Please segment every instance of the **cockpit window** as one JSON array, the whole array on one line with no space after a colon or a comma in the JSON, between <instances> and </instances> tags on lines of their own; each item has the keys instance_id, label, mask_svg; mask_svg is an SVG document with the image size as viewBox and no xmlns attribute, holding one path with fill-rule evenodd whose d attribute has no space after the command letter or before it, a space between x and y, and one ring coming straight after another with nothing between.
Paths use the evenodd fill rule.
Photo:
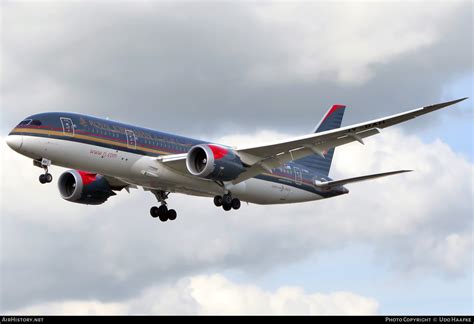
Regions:
<instances>
[{"instance_id":1,"label":"cockpit window","mask_svg":"<svg viewBox=\"0 0 474 324\"><path fill-rule=\"evenodd\" d=\"M41 121L37 120L32 120L30 124L31 125L36 126L40 126L42 125Z\"/></svg>"},{"instance_id":2,"label":"cockpit window","mask_svg":"<svg viewBox=\"0 0 474 324\"><path fill-rule=\"evenodd\" d=\"M29 125L32 121L31 119L26 119L22 121L19 123L19 126Z\"/></svg>"}]
</instances>

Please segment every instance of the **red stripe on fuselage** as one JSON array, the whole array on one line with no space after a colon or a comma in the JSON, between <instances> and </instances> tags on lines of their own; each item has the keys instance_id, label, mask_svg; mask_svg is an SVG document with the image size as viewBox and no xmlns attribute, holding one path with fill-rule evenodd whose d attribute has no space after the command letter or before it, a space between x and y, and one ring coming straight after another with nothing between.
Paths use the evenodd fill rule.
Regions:
<instances>
[{"instance_id":1,"label":"red stripe on fuselage","mask_svg":"<svg viewBox=\"0 0 474 324\"><path fill-rule=\"evenodd\" d=\"M208 145L209 147L212 151L215 160L218 160L222 158L226 155L227 155L228 151L228 150L220 146L216 145Z\"/></svg>"}]
</instances>

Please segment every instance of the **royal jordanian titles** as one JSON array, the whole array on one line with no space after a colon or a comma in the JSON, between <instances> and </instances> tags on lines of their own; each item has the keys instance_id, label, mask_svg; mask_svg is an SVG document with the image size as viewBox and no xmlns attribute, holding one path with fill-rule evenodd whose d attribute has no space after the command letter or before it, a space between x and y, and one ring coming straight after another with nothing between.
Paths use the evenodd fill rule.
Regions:
<instances>
[{"instance_id":1,"label":"royal jordanian titles","mask_svg":"<svg viewBox=\"0 0 474 324\"><path fill-rule=\"evenodd\" d=\"M58 179L59 192L65 200L82 204L97 205L105 202L118 191L141 187L155 195L159 205L151 207L150 214L164 222L177 219L176 210L168 208L166 200L171 192L214 198L214 205L227 211L240 208L241 201L258 204L282 204L304 202L333 197L349 193L346 184L407 172L411 170L400 170L336 180L329 178L330 167L336 147L353 142L364 144L364 139L379 133L385 128L457 103L468 98L423 107L391 116L349 126L340 127L346 106L335 105L329 109L311 134L258 146L233 147L170 134L140 127L80 114L65 112L51 112L32 115L21 121L8 135L7 144L15 151L32 159L35 166L45 169L39 177L40 184L52 182L52 176L48 171L48 166L55 165L72 169L61 174Z\"/></svg>"}]
</instances>

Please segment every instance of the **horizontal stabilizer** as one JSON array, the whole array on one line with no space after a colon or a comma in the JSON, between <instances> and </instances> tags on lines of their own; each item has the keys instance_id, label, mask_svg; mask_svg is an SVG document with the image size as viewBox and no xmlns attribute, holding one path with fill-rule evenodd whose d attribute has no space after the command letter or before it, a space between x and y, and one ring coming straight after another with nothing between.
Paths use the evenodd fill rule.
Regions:
<instances>
[{"instance_id":1,"label":"horizontal stabilizer","mask_svg":"<svg viewBox=\"0 0 474 324\"><path fill-rule=\"evenodd\" d=\"M358 182L364 181L387 176L414 171L412 170L397 170L399 171L394 171L381 173L362 176L351 178L344 179L324 182L316 182L315 185L323 189L328 190L332 188L344 185L349 183Z\"/></svg>"}]
</instances>

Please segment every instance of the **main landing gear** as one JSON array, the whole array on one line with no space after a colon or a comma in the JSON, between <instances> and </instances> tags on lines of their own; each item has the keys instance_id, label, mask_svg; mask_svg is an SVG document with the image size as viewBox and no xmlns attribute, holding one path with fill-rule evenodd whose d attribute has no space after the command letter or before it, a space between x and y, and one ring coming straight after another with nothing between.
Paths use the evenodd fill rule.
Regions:
<instances>
[{"instance_id":1,"label":"main landing gear","mask_svg":"<svg viewBox=\"0 0 474 324\"><path fill-rule=\"evenodd\" d=\"M53 179L52 175L48 172L48 168L51 164L51 161L43 158L44 159L38 160L34 160L33 163L36 166L44 169L45 173L40 175L39 177L39 181L41 184L50 183L51 183Z\"/></svg>"},{"instance_id":2,"label":"main landing gear","mask_svg":"<svg viewBox=\"0 0 474 324\"><path fill-rule=\"evenodd\" d=\"M151 192L155 195L157 199L161 204L159 207L155 206L151 207L150 211L150 215L154 218L158 217L162 222L167 222L165 221L170 220L172 221L176 219L177 215L176 211L173 209L168 209L166 201L167 197L168 199L169 192L162 191L156 190L158 191L153 191Z\"/></svg>"},{"instance_id":3,"label":"main landing gear","mask_svg":"<svg viewBox=\"0 0 474 324\"><path fill-rule=\"evenodd\" d=\"M222 207L226 211L231 211L229 210L234 209L236 210L240 208L241 204L240 200L236 198L232 198L232 194L226 194L222 196L215 196L214 199L214 203L216 207Z\"/></svg>"}]
</instances>

